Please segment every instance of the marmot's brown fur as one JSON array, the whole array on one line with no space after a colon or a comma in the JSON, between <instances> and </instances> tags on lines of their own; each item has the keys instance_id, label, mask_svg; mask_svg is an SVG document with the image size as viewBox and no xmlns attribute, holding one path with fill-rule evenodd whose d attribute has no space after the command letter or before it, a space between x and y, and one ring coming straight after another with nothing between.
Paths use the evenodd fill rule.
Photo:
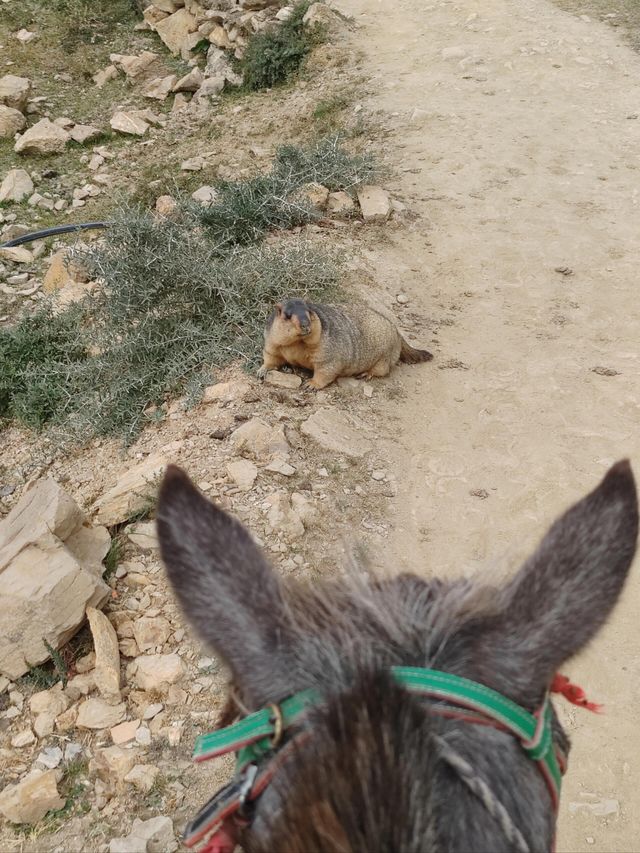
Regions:
<instances>
[{"instance_id":1,"label":"marmot's brown fur","mask_svg":"<svg viewBox=\"0 0 640 853\"><path fill-rule=\"evenodd\" d=\"M340 306L320 305L293 298L278 304L268 319L264 334L263 364L257 374L262 378L269 369L276 369L286 364L306 368L314 372L308 386L318 389L324 388L340 376L382 377L388 375L392 367L400 361L410 363L429 361L433 357L430 352L413 348L404 339L390 320L371 308L359 305Z\"/></svg>"}]
</instances>

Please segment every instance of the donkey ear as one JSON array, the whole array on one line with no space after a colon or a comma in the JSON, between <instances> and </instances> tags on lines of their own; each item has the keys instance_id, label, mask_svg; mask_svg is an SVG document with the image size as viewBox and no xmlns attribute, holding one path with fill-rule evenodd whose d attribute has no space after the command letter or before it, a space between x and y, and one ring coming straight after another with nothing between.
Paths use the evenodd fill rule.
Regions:
<instances>
[{"instance_id":1,"label":"donkey ear","mask_svg":"<svg viewBox=\"0 0 640 853\"><path fill-rule=\"evenodd\" d=\"M283 642L284 606L278 579L245 528L236 520L206 499L179 468L169 465L160 489L157 517L157 523L161 554L172 586L187 618L203 639L225 660L248 702L262 703L265 693L277 689L276 660L282 670Z\"/></svg>"},{"instance_id":2,"label":"donkey ear","mask_svg":"<svg viewBox=\"0 0 640 853\"><path fill-rule=\"evenodd\" d=\"M491 640L491 656L499 660L500 680L505 679L513 686L528 681L532 691L538 695L547 688L557 669L570 657L576 653L596 634L611 612L621 592L635 552L638 527L638 510L635 482L629 463L625 460L612 467L597 488L570 509L553 524L536 551L506 588L500 624Z\"/></svg>"}]
</instances>

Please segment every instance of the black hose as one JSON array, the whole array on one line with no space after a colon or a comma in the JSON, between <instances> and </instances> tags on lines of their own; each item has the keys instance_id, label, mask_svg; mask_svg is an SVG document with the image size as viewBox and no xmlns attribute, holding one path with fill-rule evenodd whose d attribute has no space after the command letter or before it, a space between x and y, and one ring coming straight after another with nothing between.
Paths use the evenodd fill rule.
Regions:
<instances>
[{"instance_id":1,"label":"black hose","mask_svg":"<svg viewBox=\"0 0 640 853\"><path fill-rule=\"evenodd\" d=\"M0 244L0 248L9 248L14 247L40 239L55 235L79 231L82 230L108 228L112 223L110 222L92 222L88 223L71 225L62 225L23 235L6 242Z\"/></svg>"}]
</instances>

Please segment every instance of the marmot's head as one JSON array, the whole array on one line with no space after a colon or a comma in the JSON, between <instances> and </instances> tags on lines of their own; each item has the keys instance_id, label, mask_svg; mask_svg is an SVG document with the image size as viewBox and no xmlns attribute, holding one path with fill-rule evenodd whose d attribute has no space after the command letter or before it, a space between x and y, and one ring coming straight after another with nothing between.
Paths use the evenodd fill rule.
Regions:
<instances>
[{"instance_id":1,"label":"marmot's head","mask_svg":"<svg viewBox=\"0 0 640 853\"><path fill-rule=\"evenodd\" d=\"M311 332L317 316L304 300L294 298L286 300L276 305L274 316L273 331L277 331L278 340L281 345L292 343L301 338L307 337Z\"/></svg>"}]
</instances>

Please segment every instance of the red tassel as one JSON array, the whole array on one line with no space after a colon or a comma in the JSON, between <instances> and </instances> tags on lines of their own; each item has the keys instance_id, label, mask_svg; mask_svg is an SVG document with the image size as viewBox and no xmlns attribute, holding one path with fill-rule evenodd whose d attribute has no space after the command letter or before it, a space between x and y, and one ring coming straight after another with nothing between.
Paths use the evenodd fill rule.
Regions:
<instances>
[{"instance_id":1,"label":"red tassel","mask_svg":"<svg viewBox=\"0 0 640 853\"><path fill-rule=\"evenodd\" d=\"M235 827L229 821L224 821L222 825L209 839L206 845L202 849L199 853L233 853L237 843L237 835Z\"/></svg>"},{"instance_id":2,"label":"red tassel","mask_svg":"<svg viewBox=\"0 0 640 853\"><path fill-rule=\"evenodd\" d=\"M550 688L551 692L561 694L571 703L595 713L599 713L604 709L602 705L588 701L584 692L579 686L574 684L564 675L557 673L554 677Z\"/></svg>"}]
</instances>

